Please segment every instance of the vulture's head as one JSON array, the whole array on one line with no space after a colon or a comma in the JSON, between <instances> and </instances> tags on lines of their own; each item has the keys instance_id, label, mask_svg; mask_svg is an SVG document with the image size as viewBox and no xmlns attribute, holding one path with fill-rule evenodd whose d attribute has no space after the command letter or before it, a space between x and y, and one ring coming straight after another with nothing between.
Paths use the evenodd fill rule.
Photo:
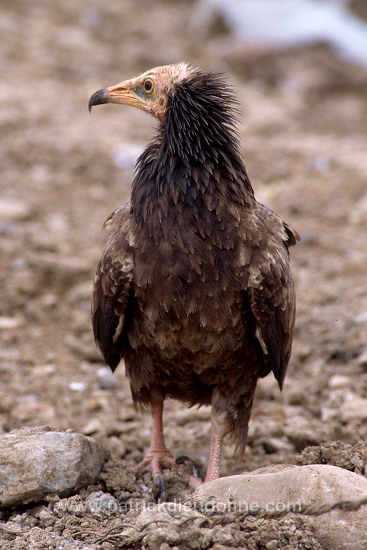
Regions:
<instances>
[{"instance_id":1,"label":"vulture's head","mask_svg":"<svg viewBox=\"0 0 367 550\"><path fill-rule=\"evenodd\" d=\"M96 105L107 103L111 103L129 105L140 109L151 114L161 122L164 120L170 97L174 96L176 87L197 73L198 69L183 62L181 63L158 67L149 70L135 78L121 82L113 86L99 90L92 95L89 102L89 110Z\"/></svg>"},{"instance_id":2,"label":"vulture's head","mask_svg":"<svg viewBox=\"0 0 367 550\"><path fill-rule=\"evenodd\" d=\"M203 163L207 161L218 163L220 157L222 163L241 164L240 169L245 170L238 155L238 146L234 106L235 102L231 88L220 74L202 71L198 68L184 62L158 67L149 70L137 77L97 91L90 97L89 110L96 105L107 103L130 105L151 114L159 121L163 131L161 135L163 146L158 148L163 152L167 152L182 159L193 160Z\"/></svg>"}]
</instances>

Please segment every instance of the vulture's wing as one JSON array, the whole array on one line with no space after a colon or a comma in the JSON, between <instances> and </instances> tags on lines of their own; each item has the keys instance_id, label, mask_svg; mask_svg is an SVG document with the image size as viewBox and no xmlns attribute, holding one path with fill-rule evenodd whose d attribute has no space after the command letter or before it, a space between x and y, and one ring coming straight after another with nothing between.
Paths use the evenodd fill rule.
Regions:
<instances>
[{"instance_id":1,"label":"vulture's wing","mask_svg":"<svg viewBox=\"0 0 367 550\"><path fill-rule=\"evenodd\" d=\"M133 252L133 242L130 223L130 204L128 203L122 207L116 210L105 223L105 227L110 231L110 236L105 246L100 260L98 264L93 286L92 309L92 321L95 340L101 351L107 364L114 370L118 365L123 353L122 342L124 326L133 295L132 285L134 257Z\"/></svg>"},{"instance_id":2,"label":"vulture's wing","mask_svg":"<svg viewBox=\"0 0 367 550\"><path fill-rule=\"evenodd\" d=\"M260 213L259 218L270 236L265 246L257 246L253 252L249 268L249 277L247 291L251 308L256 324L256 335L263 351L265 370L259 374L263 377L272 370L278 383L282 387L291 352L292 336L295 319L295 293L293 279L290 271L288 247L296 243L299 238L298 234L289 226L274 212L263 205L259 205Z\"/></svg>"}]
</instances>

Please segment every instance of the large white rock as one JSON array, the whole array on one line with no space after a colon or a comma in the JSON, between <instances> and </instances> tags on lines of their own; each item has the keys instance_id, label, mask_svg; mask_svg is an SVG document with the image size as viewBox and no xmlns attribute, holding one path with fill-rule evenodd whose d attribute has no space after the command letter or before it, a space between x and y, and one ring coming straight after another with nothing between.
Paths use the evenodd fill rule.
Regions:
<instances>
[{"instance_id":1,"label":"large white rock","mask_svg":"<svg viewBox=\"0 0 367 550\"><path fill-rule=\"evenodd\" d=\"M64 495L95 482L98 478L104 459L104 452L98 444L91 438L78 433L53 431L48 428L22 428L0 436L0 507L8 507L23 504L42 499L46 494L53 493Z\"/></svg>"},{"instance_id":2,"label":"large white rock","mask_svg":"<svg viewBox=\"0 0 367 550\"><path fill-rule=\"evenodd\" d=\"M301 466L279 465L257 470L249 474L226 477L204 484L195 491L193 498L196 505L205 510L205 506L212 502L218 507L218 511L234 508L241 506L244 510L259 506L268 509L283 509L286 504L294 503L297 511L297 504L326 503L341 500L359 499L367 496L367 478L338 467L329 465L311 465ZM362 506L359 510L347 512L338 510L333 511L320 516L307 516L312 523L317 538L324 549L357 550L367 547L367 506Z\"/></svg>"}]
</instances>

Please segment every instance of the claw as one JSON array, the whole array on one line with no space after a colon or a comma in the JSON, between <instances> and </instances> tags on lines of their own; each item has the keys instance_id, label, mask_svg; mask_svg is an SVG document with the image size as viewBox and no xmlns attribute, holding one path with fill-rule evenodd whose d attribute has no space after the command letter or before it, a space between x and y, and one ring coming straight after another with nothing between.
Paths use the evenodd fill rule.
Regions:
<instances>
[{"instance_id":1,"label":"claw","mask_svg":"<svg viewBox=\"0 0 367 550\"><path fill-rule=\"evenodd\" d=\"M163 502L167 501L167 494L163 480L162 469L165 468L172 469L175 465L175 461L173 457L165 447L159 450L149 450L142 462L138 466L139 470L143 472L146 471L150 471L152 475L155 484L158 490L157 498L158 502Z\"/></svg>"},{"instance_id":2,"label":"claw","mask_svg":"<svg viewBox=\"0 0 367 550\"><path fill-rule=\"evenodd\" d=\"M176 458L176 464L179 465L184 464L190 468L191 468L194 477L197 478L201 479L200 471L196 464L194 463L192 459L185 455L180 455L180 456Z\"/></svg>"},{"instance_id":3,"label":"claw","mask_svg":"<svg viewBox=\"0 0 367 550\"><path fill-rule=\"evenodd\" d=\"M162 475L158 475L154 477L154 482L158 489L158 501L159 503L166 502L167 500L167 494L166 492L164 483Z\"/></svg>"}]
</instances>

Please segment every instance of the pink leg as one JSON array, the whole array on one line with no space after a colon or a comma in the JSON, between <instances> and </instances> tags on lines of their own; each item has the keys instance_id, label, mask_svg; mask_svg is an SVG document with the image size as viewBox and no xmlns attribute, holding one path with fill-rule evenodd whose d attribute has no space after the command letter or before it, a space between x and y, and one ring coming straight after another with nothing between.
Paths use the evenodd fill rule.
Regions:
<instances>
[{"instance_id":1,"label":"pink leg","mask_svg":"<svg viewBox=\"0 0 367 550\"><path fill-rule=\"evenodd\" d=\"M210 446L208 467L205 478L204 483L220 478L220 462L223 438L219 435L212 426L211 433Z\"/></svg>"},{"instance_id":2,"label":"pink leg","mask_svg":"<svg viewBox=\"0 0 367 550\"><path fill-rule=\"evenodd\" d=\"M211 431L210 444L209 458L207 470L205 478L204 483L220 478L220 462L222 446L223 437L218 434L212 425ZM196 477L191 476L189 481L189 485L193 490L200 486L203 482L202 480Z\"/></svg>"},{"instance_id":3,"label":"pink leg","mask_svg":"<svg viewBox=\"0 0 367 550\"><path fill-rule=\"evenodd\" d=\"M165 444L163 430L163 401L151 403L152 424L151 439L150 446L142 462L137 466L143 471L150 470L154 478L162 476L162 468L171 468L177 465L174 458L167 448Z\"/></svg>"}]
</instances>

